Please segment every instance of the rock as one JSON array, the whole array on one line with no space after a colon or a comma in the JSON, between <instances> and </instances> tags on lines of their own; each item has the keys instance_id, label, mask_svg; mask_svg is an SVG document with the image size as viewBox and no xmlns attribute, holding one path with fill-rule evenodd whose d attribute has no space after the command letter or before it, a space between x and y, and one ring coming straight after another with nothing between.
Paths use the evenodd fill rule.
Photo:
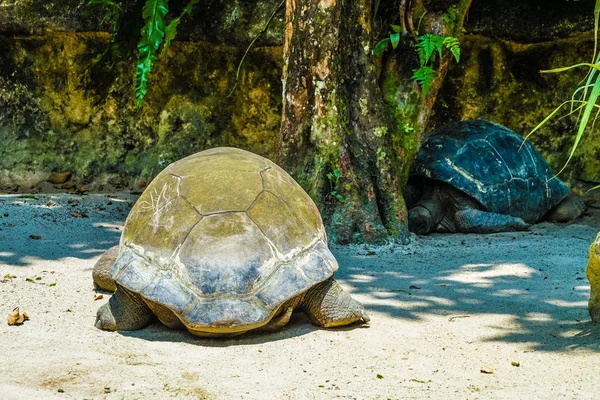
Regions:
<instances>
[{"instance_id":1,"label":"rock","mask_svg":"<svg viewBox=\"0 0 600 400\"><path fill-rule=\"evenodd\" d=\"M588 310L591 317L594 322L600 322L600 233L599 233L589 249L589 256L586 276L590 284L590 298L588 304Z\"/></svg>"},{"instance_id":2,"label":"rock","mask_svg":"<svg viewBox=\"0 0 600 400\"><path fill-rule=\"evenodd\" d=\"M52 172L48 178L47 181L54 184L62 184L68 181L70 178L72 174L71 172Z\"/></svg>"}]
</instances>

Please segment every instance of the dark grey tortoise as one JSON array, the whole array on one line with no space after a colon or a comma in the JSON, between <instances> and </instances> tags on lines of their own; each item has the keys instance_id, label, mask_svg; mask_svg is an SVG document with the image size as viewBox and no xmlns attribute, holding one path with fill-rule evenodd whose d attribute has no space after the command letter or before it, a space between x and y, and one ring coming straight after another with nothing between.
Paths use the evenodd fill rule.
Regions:
<instances>
[{"instance_id":1,"label":"dark grey tortoise","mask_svg":"<svg viewBox=\"0 0 600 400\"><path fill-rule=\"evenodd\" d=\"M143 328L156 316L167 327L186 330L197 336L234 336L253 329L274 330L286 324L295 308L302 308L314 324L325 327L336 327L359 321L368 322L369 318L360 303L350 297L332 277L339 266L329 249L321 217L313 201L287 173L267 159L242 150L231 148L217 148L198 153L171 164L154 179L135 204L127 219L118 249L113 248L102 257L93 269L95 285L108 290L116 290L110 301L97 311L96 327L108 330L133 330Z\"/></svg>"},{"instance_id":2,"label":"dark grey tortoise","mask_svg":"<svg viewBox=\"0 0 600 400\"><path fill-rule=\"evenodd\" d=\"M571 195L568 187L555 176L547 163L531 143L510 129L488 121L471 120L451 123L431 133L424 141L416 159L411 168L410 185L405 195L409 209L409 230L418 234L426 234L430 232L462 232L485 233L524 230L531 224L544 219L555 222L567 222L580 216L585 207L581 199Z\"/></svg>"}]
</instances>

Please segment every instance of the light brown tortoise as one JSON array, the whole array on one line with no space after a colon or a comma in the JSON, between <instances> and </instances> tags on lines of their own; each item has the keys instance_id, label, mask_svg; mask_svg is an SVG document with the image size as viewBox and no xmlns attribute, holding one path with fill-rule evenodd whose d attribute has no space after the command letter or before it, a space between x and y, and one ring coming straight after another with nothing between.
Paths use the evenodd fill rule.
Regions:
<instances>
[{"instance_id":1,"label":"light brown tortoise","mask_svg":"<svg viewBox=\"0 0 600 400\"><path fill-rule=\"evenodd\" d=\"M116 291L107 304L101 306L97 313L96 327L108 330L133 330L142 328L150 323L154 315L166 326L177 329L186 329L196 336L234 336L254 329L275 330L287 324L294 308L302 308L314 324L325 327L335 327L369 319L362 305L352 297L332 278L339 265L328 247L322 219L313 201L285 171L266 158L235 148L216 148L195 154L169 165L149 185L135 204L127 218L119 246L108 251L94 267L94 282L99 287Z\"/></svg>"}]
</instances>

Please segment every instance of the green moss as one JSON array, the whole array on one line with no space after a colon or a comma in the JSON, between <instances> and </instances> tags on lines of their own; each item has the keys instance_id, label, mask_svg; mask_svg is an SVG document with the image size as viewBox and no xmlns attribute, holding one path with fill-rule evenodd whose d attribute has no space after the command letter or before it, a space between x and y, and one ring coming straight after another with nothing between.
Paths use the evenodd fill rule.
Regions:
<instances>
[{"instance_id":1,"label":"green moss","mask_svg":"<svg viewBox=\"0 0 600 400\"><path fill-rule=\"evenodd\" d=\"M417 93L411 93L406 101L403 101L398 98L399 84L398 77L392 73L386 73L383 80L382 91L386 103L393 115L396 127L392 133L392 146L394 151L402 155L401 159L405 162L399 169L401 171L401 183L402 185L407 181L409 172L410 162L418 150L418 145L419 141L414 128L417 123L416 119L418 115L419 98Z\"/></svg>"},{"instance_id":2,"label":"green moss","mask_svg":"<svg viewBox=\"0 0 600 400\"><path fill-rule=\"evenodd\" d=\"M0 169L17 175L30 171L43 174L56 170L73 172L73 179L94 188L104 175L117 175L121 181L131 185L140 178L149 180L171 162L206 148L222 145L238 147L273 158L280 123L281 91L280 83L281 49L254 49L247 57L237 90L231 98L227 98L242 49L212 46L200 43L175 42L153 72L146 103L140 112L136 111L132 80L134 63L115 64L114 73L107 81L87 81L92 60L108 46L109 35L91 33L79 34L57 34L44 37L1 38L0 65L4 75L0 79L0 137L4 146L0 150ZM0 187L14 185L13 181L0 181ZM97 90L101 85L108 85L106 90Z\"/></svg>"}]
</instances>

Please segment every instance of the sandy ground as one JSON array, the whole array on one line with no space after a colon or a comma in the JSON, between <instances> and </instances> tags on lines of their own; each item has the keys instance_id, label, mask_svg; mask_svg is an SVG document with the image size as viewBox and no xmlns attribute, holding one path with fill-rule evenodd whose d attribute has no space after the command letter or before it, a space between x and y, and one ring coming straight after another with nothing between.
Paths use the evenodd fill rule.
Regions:
<instances>
[{"instance_id":1,"label":"sandy ground","mask_svg":"<svg viewBox=\"0 0 600 400\"><path fill-rule=\"evenodd\" d=\"M375 248L360 246L333 249L341 267L336 277L365 305L372 318L370 325L331 330L320 329L310 324L303 314L295 314L289 325L276 334L250 334L230 340L201 339L154 324L142 331L111 333L93 327L96 310L110 295L96 301L90 273L101 252L117 243L127 213L135 197L127 196L47 194L31 199L0 195L0 316L5 322L0 323L0 399L207 399L407 399L411 398L458 399L508 398L513 399L556 398L589 399L598 397L600 329L590 323L586 307L590 289L585 274L588 248L600 228L600 217L589 215L569 225L538 224L526 232L488 235L436 235L414 238L410 245ZM20 326L8 326L5 318L17 305L32 318Z\"/></svg>"}]
</instances>

